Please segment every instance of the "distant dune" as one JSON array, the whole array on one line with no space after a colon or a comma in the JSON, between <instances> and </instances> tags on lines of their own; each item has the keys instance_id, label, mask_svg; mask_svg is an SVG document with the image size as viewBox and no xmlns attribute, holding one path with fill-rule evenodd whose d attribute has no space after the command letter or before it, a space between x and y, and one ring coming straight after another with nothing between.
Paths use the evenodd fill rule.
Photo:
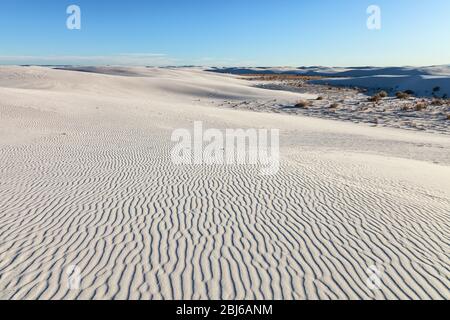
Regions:
<instances>
[{"instance_id":1,"label":"distant dune","mask_svg":"<svg viewBox=\"0 0 450 320\"><path fill-rule=\"evenodd\" d=\"M340 86L355 86L365 88L371 90L388 90L392 92L406 90L413 90L417 96L427 96L450 97L450 65L444 65L442 66L418 67L363 67L341 68L315 67L287 68L213 68L208 71L245 75L243 74L294 74L312 76L321 76L328 79L316 80L311 83L322 84L326 84Z\"/></svg>"},{"instance_id":2,"label":"distant dune","mask_svg":"<svg viewBox=\"0 0 450 320\"><path fill-rule=\"evenodd\" d=\"M388 90L393 94L399 91L413 91L415 96L434 96L447 98L450 97L450 76L431 76L425 75L403 76L381 75L377 75L375 76L354 77L346 78L327 79L319 80L314 80L310 83L321 84L325 84L337 86L358 87L369 89L373 91L380 90Z\"/></svg>"},{"instance_id":3,"label":"distant dune","mask_svg":"<svg viewBox=\"0 0 450 320\"><path fill-rule=\"evenodd\" d=\"M219 104L255 101L260 105L279 104L292 105L309 95L253 87L251 83L236 76L202 71L197 68L78 68L59 70L41 67L0 67L0 299L395 299L449 299L450 161L450 142L447 136L304 117L219 108ZM272 176L261 176L258 165L175 165L170 159L172 130L180 128L192 129L195 121L202 121L206 128L253 128L280 129L280 171ZM380 280L378 288L372 283L374 275Z\"/></svg>"}]
</instances>

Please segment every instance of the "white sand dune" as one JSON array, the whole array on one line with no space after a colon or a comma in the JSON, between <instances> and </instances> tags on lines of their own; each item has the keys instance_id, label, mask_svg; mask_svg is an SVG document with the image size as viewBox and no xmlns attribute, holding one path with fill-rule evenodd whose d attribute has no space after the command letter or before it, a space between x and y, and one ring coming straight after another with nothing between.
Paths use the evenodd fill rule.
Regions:
<instances>
[{"instance_id":1,"label":"white sand dune","mask_svg":"<svg viewBox=\"0 0 450 320\"><path fill-rule=\"evenodd\" d=\"M286 67L282 68L212 68L210 71L221 73L226 73L242 75L249 74L290 74L326 77L326 79L315 80L310 82L316 84L323 84L339 86L360 87L372 90L386 90L391 92L413 90L417 96L425 96L450 97L450 65L443 65L441 66L415 67L350 67L346 68L340 67L310 67L290 68Z\"/></svg>"},{"instance_id":2,"label":"white sand dune","mask_svg":"<svg viewBox=\"0 0 450 320\"><path fill-rule=\"evenodd\" d=\"M353 124L326 120L216 108L216 104L229 100L292 103L302 96L294 93L253 88L250 83L232 76L201 71L196 69L106 68L75 71L33 67L0 67L0 297L7 299L362 299L449 299L450 187L450 141L446 136ZM199 119L208 128L273 128L281 130L281 171L273 176L261 176L257 166L202 165L176 166L170 160L172 130L191 127ZM379 268L382 285L380 290L372 290L367 284L371 265ZM67 283L70 266L77 266L81 279L79 291Z\"/></svg>"},{"instance_id":3,"label":"white sand dune","mask_svg":"<svg viewBox=\"0 0 450 320\"><path fill-rule=\"evenodd\" d=\"M238 74L240 75L247 74L292 74L312 76L335 77L364 77L380 75L409 76L421 75L438 76L450 76L450 65L436 65L438 66L414 67L372 67L368 66L362 67L326 67L322 66L300 67L296 68L288 67L257 67L247 68L237 67L211 68L207 71L222 73Z\"/></svg>"},{"instance_id":4,"label":"white sand dune","mask_svg":"<svg viewBox=\"0 0 450 320\"><path fill-rule=\"evenodd\" d=\"M377 76L336 78L310 81L311 83L318 84L324 84L338 86L359 87L366 88L370 90L388 90L394 93L400 91L412 90L416 96L431 96L435 95L439 97L450 97L450 76L433 76L423 75L407 76L375 75Z\"/></svg>"}]
</instances>

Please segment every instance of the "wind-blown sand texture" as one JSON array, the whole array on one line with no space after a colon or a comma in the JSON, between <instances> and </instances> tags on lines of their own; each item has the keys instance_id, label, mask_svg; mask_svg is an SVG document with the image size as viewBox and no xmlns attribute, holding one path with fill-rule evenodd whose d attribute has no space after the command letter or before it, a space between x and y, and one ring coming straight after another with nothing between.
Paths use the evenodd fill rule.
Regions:
<instances>
[{"instance_id":1,"label":"wind-blown sand texture","mask_svg":"<svg viewBox=\"0 0 450 320\"><path fill-rule=\"evenodd\" d=\"M93 68L76 71L34 67L0 67L0 296L5 299L361 299L449 299L450 187L450 142L448 136L303 117L217 108L224 101L261 101L291 104L307 96L289 92L253 88L251 83L236 77L193 69L115 68ZM199 119L209 128L281 128L281 171L273 176L260 176L257 166L194 165L176 167L171 161L171 132L177 128L191 129ZM75 264L81 272L80 290L70 290L66 270ZM371 290L367 283L373 265L383 272L381 290Z\"/></svg>"}]
</instances>

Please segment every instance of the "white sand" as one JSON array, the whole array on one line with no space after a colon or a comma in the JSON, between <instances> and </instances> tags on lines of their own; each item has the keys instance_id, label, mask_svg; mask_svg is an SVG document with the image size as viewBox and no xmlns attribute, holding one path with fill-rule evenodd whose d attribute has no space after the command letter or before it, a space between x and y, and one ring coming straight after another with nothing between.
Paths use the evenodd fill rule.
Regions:
<instances>
[{"instance_id":1,"label":"white sand","mask_svg":"<svg viewBox=\"0 0 450 320\"><path fill-rule=\"evenodd\" d=\"M235 77L189 69L90 69L91 73L42 68L0 67L0 297L16 299L208 299L355 299L423 299L432 298L449 299L450 187L450 140L447 136L383 128L326 120L216 108L222 101L271 101L291 103L300 98L298 94L252 88L251 84ZM261 176L255 166L200 166L176 167L170 160L172 129L191 128L198 119L211 128L281 128L281 170L276 176ZM69 290L66 271L70 265L79 266L81 273L81 290ZM381 271L382 289L373 291L367 286L368 268L375 264Z\"/></svg>"},{"instance_id":2,"label":"white sand","mask_svg":"<svg viewBox=\"0 0 450 320\"><path fill-rule=\"evenodd\" d=\"M375 76L338 78L318 80L312 81L312 83L319 84L327 84L337 86L357 87L366 88L372 90L378 90L385 89L394 92L411 90L418 96L431 96L434 94L439 97L445 96L450 97L450 76L435 76L425 75L403 76L379 75ZM434 89L439 91L433 92Z\"/></svg>"},{"instance_id":3,"label":"white sand","mask_svg":"<svg viewBox=\"0 0 450 320\"><path fill-rule=\"evenodd\" d=\"M325 79L315 80L310 82L317 84L327 84L337 86L358 87L365 88L372 91L386 90L392 94L398 91L413 90L417 96L423 96L450 97L450 65L442 65L440 66L416 67L350 67L346 68L338 67L309 67L291 68L287 67L273 68L212 68L211 71L235 74L291 74L328 77Z\"/></svg>"}]
</instances>

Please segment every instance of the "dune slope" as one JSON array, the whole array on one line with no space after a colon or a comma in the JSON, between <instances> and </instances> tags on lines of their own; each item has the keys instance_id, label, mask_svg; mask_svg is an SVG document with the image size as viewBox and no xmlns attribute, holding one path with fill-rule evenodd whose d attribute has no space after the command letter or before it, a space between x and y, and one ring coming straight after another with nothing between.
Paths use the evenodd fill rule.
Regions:
<instances>
[{"instance_id":1,"label":"dune slope","mask_svg":"<svg viewBox=\"0 0 450 320\"><path fill-rule=\"evenodd\" d=\"M385 299L449 299L450 187L450 140L444 136L299 117L215 108L218 102L247 100L293 102L303 97L299 94L253 88L246 82L235 77L192 69L152 69L140 68L72 71L41 68L0 67L0 298L7 299ZM171 134L175 128L192 129L194 121L202 121L208 128L273 128L281 130L281 170L274 176L261 176L258 166L197 165L177 166L170 161ZM375 290L370 286L375 266L382 286ZM74 270L78 277L78 288L72 283Z\"/></svg>"}]
</instances>

